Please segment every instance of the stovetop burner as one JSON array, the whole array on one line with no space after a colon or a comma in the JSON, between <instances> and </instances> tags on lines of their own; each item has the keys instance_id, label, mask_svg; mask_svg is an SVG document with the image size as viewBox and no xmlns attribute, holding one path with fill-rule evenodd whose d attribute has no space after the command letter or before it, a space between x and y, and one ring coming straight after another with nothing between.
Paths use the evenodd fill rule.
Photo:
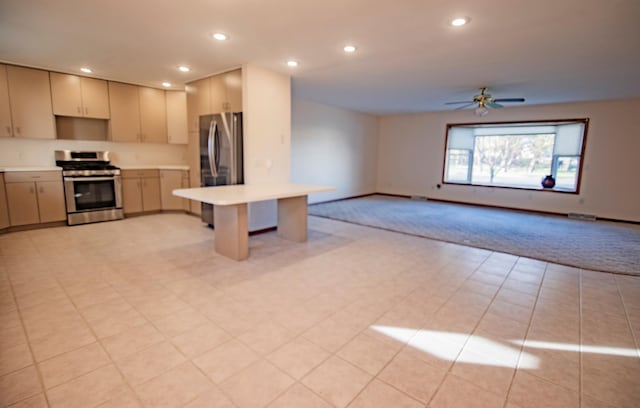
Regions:
<instances>
[{"instance_id":1,"label":"stovetop burner","mask_svg":"<svg viewBox=\"0 0 640 408\"><path fill-rule=\"evenodd\" d=\"M110 164L109 159L109 152L82 152L65 150L55 152L56 165L63 168L63 176L77 177L100 176L114 176L120 174L120 169L116 166Z\"/></svg>"}]
</instances>

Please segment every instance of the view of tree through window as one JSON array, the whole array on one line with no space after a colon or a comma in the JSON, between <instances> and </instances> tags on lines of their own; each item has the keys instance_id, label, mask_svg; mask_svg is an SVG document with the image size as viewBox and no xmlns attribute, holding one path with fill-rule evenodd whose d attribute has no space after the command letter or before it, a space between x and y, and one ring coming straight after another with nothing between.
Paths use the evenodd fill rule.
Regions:
<instances>
[{"instance_id":1,"label":"view of tree through window","mask_svg":"<svg viewBox=\"0 0 640 408\"><path fill-rule=\"evenodd\" d=\"M556 182L555 190L577 192L584 133L586 121L570 121L566 122L524 123L468 125L449 125L447 137L447 151L444 176L444 182L462 184L499 186L520 188L541 189L541 179L548 175L552 175Z\"/></svg>"}]
</instances>

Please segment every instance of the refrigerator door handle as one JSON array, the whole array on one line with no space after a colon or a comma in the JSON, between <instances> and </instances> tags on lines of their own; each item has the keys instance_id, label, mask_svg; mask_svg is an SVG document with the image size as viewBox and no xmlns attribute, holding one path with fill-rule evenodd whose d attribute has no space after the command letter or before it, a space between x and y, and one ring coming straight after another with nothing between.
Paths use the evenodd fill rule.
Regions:
<instances>
[{"instance_id":1,"label":"refrigerator door handle","mask_svg":"<svg viewBox=\"0 0 640 408\"><path fill-rule=\"evenodd\" d=\"M230 167L230 184L237 184L236 173L236 168L234 150L235 147L232 140L231 135L231 130L230 130L226 115L225 113L221 114L223 127L228 143L228 146L230 146L231 152L229 159L230 161L229 165Z\"/></svg>"},{"instance_id":2,"label":"refrigerator door handle","mask_svg":"<svg viewBox=\"0 0 640 408\"><path fill-rule=\"evenodd\" d=\"M217 130L217 124L213 119L210 124L208 139L208 156L210 169L212 177L217 177L218 175L217 157L218 152L216 150L216 139L215 141Z\"/></svg>"}]
</instances>

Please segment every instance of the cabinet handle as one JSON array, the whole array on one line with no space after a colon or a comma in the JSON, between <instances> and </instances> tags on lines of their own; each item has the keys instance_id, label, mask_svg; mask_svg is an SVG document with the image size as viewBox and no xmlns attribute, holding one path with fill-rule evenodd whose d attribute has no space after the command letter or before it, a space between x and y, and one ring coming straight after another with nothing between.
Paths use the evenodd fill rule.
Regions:
<instances>
[{"instance_id":1,"label":"cabinet handle","mask_svg":"<svg viewBox=\"0 0 640 408\"><path fill-rule=\"evenodd\" d=\"M8 135L11 135L11 128L10 126L6 126L6 130Z\"/></svg>"},{"instance_id":2,"label":"cabinet handle","mask_svg":"<svg viewBox=\"0 0 640 408\"><path fill-rule=\"evenodd\" d=\"M39 192L42 193L44 193L44 189L41 185L39 188Z\"/></svg>"},{"instance_id":3,"label":"cabinet handle","mask_svg":"<svg viewBox=\"0 0 640 408\"><path fill-rule=\"evenodd\" d=\"M85 107L85 114L87 114L88 116L89 110L88 112L88 107Z\"/></svg>"},{"instance_id":4,"label":"cabinet handle","mask_svg":"<svg viewBox=\"0 0 640 408\"><path fill-rule=\"evenodd\" d=\"M16 126L16 132L17 134L21 134L21 128L20 126Z\"/></svg>"},{"instance_id":5,"label":"cabinet handle","mask_svg":"<svg viewBox=\"0 0 640 408\"><path fill-rule=\"evenodd\" d=\"M34 194L35 192L34 188L32 185L29 190L30 194Z\"/></svg>"},{"instance_id":6,"label":"cabinet handle","mask_svg":"<svg viewBox=\"0 0 640 408\"><path fill-rule=\"evenodd\" d=\"M81 108L79 105L77 108L77 113L81 114L82 112Z\"/></svg>"}]
</instances>

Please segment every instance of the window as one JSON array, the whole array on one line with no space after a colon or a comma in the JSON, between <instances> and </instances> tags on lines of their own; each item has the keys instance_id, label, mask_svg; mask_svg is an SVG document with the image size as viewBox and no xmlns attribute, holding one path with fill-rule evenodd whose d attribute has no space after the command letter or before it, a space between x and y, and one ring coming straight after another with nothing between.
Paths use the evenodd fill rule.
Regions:
<instances>
[{"instance_id":1,"label":"window","mask_svg":"<svg viewBox=\"0 0 640 408\"><path fill-rule=\"evenodd\" d=\"M447 139L443 182L448 183L531 189L541 189L541 180L548 175L553 175L556 183L553 191L577 192L579 188L580 173L585 136L588 119L573 120L517 123L471 124L455 124L447 126Z\"/></svg>"}]
</instances>

